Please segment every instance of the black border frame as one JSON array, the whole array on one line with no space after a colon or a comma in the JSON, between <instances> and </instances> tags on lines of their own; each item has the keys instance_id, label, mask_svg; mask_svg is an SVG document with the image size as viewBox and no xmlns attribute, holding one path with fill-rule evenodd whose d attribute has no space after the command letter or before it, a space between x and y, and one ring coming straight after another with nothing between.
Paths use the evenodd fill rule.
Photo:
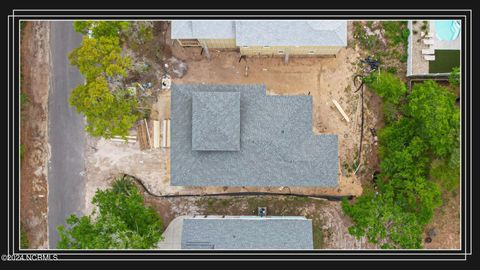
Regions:
<instances>
[{"instance_id":1,"label":"black border frame","mask_svg":"<svg viewBox=\"0 0 480 270\"><path fill-rule=\"evenodd\" d=\"M222 260L384 260L465 260L472 252L471 230L472 222L471 149L471 116L472 62L470 57L472 53L472 10L458 10L29 10L13 10L11 16L8 16L8 37L7 41L8 69L6 81L9 89L8 104L9 112L8 153L9 157L8 168L8 181L3 181L2 196L2 207L7 210L8 219L2 219L2 239L6 232L7 236L2 247L2 254L19 255L49 254L56 255L58 260ZM180 17L185 18L219 19L223 18L242 17L242 19L397 19L418 19L453 18L462 20L462 40L467 40L462 46L462 86L461 92L462 138L462 215L461 250L324 250L302 251L217 251L213 253L206 251L160 251L156 250L140 251L119 250L101 251L19 250L19 168L17 162L19 158L18 132L19 124L18 106L19 76L19 20L63 20L86 19L172 19Z\"/></svg>"}]
</instances>

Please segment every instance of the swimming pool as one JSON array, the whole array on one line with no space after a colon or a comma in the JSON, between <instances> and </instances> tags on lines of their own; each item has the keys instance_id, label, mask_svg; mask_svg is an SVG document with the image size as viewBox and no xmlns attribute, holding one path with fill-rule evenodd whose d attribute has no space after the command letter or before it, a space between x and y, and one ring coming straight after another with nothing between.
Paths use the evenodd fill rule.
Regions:
<instances>
[{"instance_id":1,"label":"swimming pool","mask_svg":"<svg viewBox=\"0 0 480 270\"><path fill-rule=\"evenodd\" d=\"M460 22L455 20L439 20L435 21L435 29L436 35L439 40L455 40L458 36L460 33Z\"/></svg>"}]
</instances>

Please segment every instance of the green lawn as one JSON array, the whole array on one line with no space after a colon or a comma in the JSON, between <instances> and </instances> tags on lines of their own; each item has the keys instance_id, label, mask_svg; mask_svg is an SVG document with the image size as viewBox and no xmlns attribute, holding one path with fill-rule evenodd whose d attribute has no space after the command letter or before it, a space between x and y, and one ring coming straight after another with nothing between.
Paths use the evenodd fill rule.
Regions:
<instances>
[{"instance_id":1,"label":"green lawn","mask_svg":"<svg viewBox=\"0 0 480 270\"><path fill-rule=\"evenodd\" d=\"M430 61L429 64L429 73L449 73L455 67L459 67L460 65L460 50L435 50L435 61Z\"/></svg>"}]
</instances>

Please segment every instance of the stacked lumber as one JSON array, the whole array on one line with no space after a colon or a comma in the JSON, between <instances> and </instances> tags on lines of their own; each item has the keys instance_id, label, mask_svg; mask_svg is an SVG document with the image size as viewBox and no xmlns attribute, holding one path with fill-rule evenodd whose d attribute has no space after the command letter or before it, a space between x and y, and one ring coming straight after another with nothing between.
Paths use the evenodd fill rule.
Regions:
<instances>
[{"instance_id":1,"label":"stacked lumber","mask_svg":"<svg viewBox=\"0 0 480 270\"><path fill-rule=\"evenodd\" d=\"M120 142L135 143L137 141L137 137L135 136L126 136L126 138L125 139L120 136L112 136L114 137L110 139L110 140L114 142Z\"/></svg>"},{"instance_id":2,"label":"stacked lumber","mask_svg":"<svg viewBox=\"0 0 480 270\"><path fill-rule=\"evenodd\" d=\"M165 148L169 148L170 146L170 119L164 119L162 122L162 147Z\"/></svg>"},{"instance_id":3,"label":"stacked lumber","mask_svg":"<svg viewBox=\"0 0 480 270\"><path fill-rule=\"evenodd\" d=\"M141 124L137 125L137 136L140 148L142 150L150 149L150 147L147 129L146 122L147 121L142 121Z\"/></svg>"},{"instance_id":4,"label":"stacked lumber","mask_svg":"<svg viewBox=\"0 0 480 270\"><path fill-rule=\"evenodd\" d=\"M153 147L155 148L159 148L160 146L160 122L156 120L153 120Z\"/></svg>"}]
</instances>

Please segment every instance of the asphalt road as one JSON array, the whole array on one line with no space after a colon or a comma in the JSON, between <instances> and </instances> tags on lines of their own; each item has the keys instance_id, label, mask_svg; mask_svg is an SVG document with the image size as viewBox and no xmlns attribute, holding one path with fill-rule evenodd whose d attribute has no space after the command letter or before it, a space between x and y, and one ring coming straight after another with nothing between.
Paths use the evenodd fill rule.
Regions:
<instances>
[{"instance_id":1,"label":"asphalt road","mask_svg":"<svg viewBox=\"0 0 480 270\"><path fill-rule=\"evenodd\" d=\"M84 204L85 182L83 175L84 165L84 145L85 137L83 116L77 113L75 109L68 104L68 98L73 88L84 81L78 70L69 64L68 56L69 52L81 43L82 36L73 30L72 22L64 21L51 21L50 44L52 68L51 79L51 85L49 95L49 109L48 113L49 123L49 143L51 147L51 154L48 171L48 204L49 248L56 248L58 240L57 226L64 224L67 217L72 213L80 214Z\"/></svg>"}]
</instances>

